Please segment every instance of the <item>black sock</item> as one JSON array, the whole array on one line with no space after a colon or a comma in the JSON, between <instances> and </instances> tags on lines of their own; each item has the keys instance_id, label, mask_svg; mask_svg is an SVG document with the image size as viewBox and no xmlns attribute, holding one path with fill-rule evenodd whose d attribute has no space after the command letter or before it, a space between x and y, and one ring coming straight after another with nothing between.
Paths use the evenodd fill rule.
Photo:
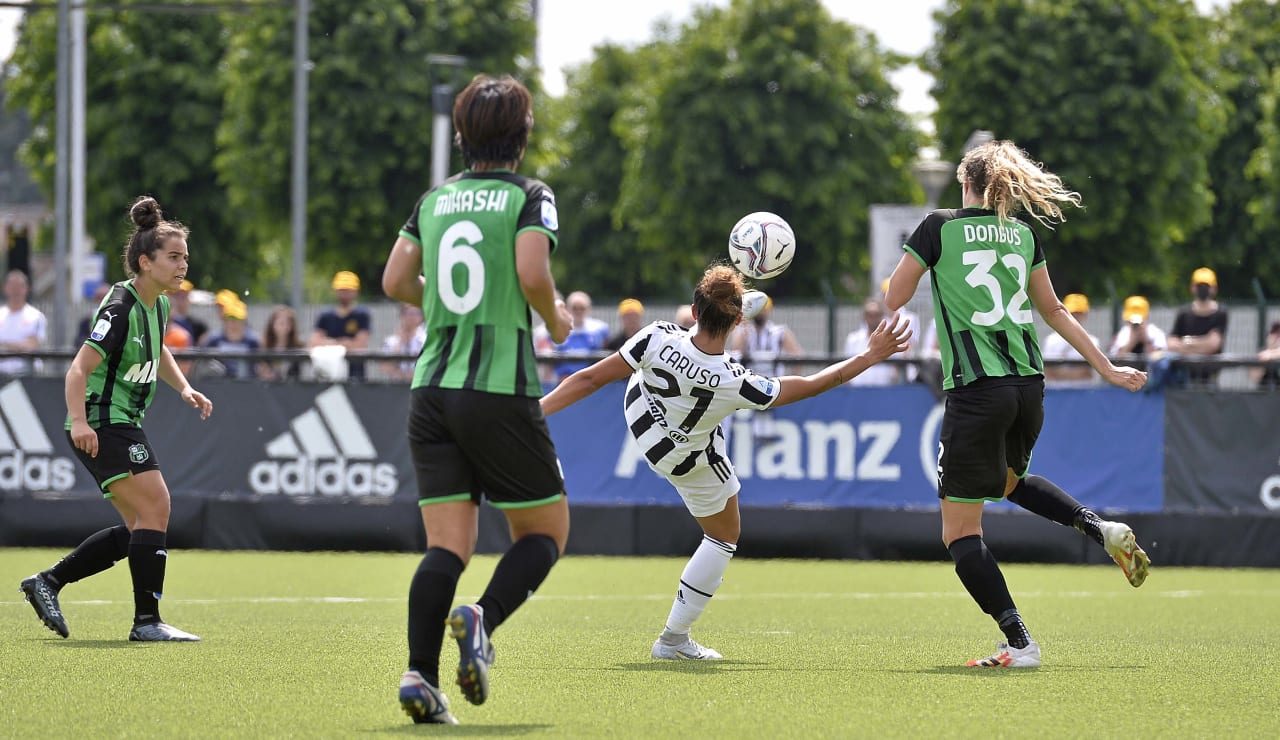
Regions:
<instances>
[{"instance_id":1,"label":"black sock","mask_svg":"<svg viewBox=\"0 0 1280 740\"><path fill-rule=\"evenodd\" d=\"M513 544L500 561L478 605L483 609L485 628L490 634L510 616L538 588L558 559L559 551L555 540L547 535L527 535Z\"/></svg>"},{"instance_id":2,"label":"black sock","mask_svg":"<svg viewBox=\"0 0 1280 740\"><path fill-rule=\"evenodd\" d=\"M971 596L984 612L998 621L1012 611L1016 617L1015 606L997 562L986 546L980 535L972 535L954 540L948 548L954 560L957 574ZM1016 647L1026 647L1026 642L1018 646L1011 637L1010 644Z\"/></svg>"},{"instance_id":3,"label":"black sock","mask_svg":"<svg viewBox=\"0 0 1280 740\"><path fill-rule=\"evenodd\" d=\"M1020 649L1027 647L1031 640L1029 633L1016 609L1011 609L996 618L1000 628L1005 635L1009 646Z\"/></svg>"},{"instance_id":4,"label":"black sock","mask_svg":"<svg viewBox=\"0 0 1280 740\"><path fill-rule=\"evenodd\" d=\"M413 577L409 593L408 620L409 669L418 671L429 684L439 687L439 663L444 627L455 593L457 582L466 565L454 552L443 548L428 548Z\"/></svg>"},{"instance_id":5,"label":"black sock","mask_svg":"<svg viewBox=\"0 0 1280 740\"><path fill-rule=\"evenodd\" d=\"M133 586L135 606L134 624L161 622L158 603L162 595L167 558L166 533L158 530L137 529L133 531L128 551L128 557Z\"/></svg>"},{"instance_id":6,"label":"black sock","mask_svg":"<svg viewBox=\"0 0 1280 740\"><path fill-rule=\"evenodd\" d=\"M115 563L128 556L131 534L123 524L96 532L91 535L72 551L53 566L40 575L57 588L82 580L112 567Z\"/></svg>"},{"instance_id":7,"label":"black sock","mask_svg":"<svg viewBox=\"0 0 1280 740\"><path fill-rule=\"evenodd\" d=\"M1103 540L1099 525L1102 521L1097 515L1050 481L1040 476L1030 475L1022 479L1007 497L1008 500L1033 513L1062 525L1075 528L1101 545Z\"/></svg>"}]
</instances>

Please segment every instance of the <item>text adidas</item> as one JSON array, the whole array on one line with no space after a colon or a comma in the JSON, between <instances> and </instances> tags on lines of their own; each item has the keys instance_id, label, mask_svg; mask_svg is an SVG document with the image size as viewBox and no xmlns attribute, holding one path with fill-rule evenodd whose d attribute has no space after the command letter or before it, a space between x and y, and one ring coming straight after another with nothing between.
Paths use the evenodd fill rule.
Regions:
<instances>
[{"instance_id":1,"label":"text adidas","mask_svg":"<svg viewBox=\"0 0 1280 740\"><path fill-rule=\"evenodd\" d=\"M0 490L9 491L21 490L30 491L67 491L73 488L75 481L75 467L71 458L34 454L26 454L20 450L0 455Z\"/></svg>"},{"instance_id":2,"label":"text adidas","mask_svg":"<svg viewBox=\"0 0 1280 740\"><path fill-rule=\"evenodd\" d=\"M366 462L349 462L341 458L326 460L316 460L300 457L292 460L266 460L256 463L249 471L249 484L257 494L268 495L282 494L294 496L322 495L327 496L369 496L392 497L398 488L398 476L395 466L388 463Z\"/></svg>"}]
</instances>

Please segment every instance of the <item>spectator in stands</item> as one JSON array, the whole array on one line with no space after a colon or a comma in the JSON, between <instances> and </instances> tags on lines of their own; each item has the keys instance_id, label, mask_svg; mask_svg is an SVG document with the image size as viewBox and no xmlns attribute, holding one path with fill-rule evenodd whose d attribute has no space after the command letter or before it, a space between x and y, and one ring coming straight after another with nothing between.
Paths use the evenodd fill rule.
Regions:
<instances>
[{"instance_id":1,"label":"spectator in stands","mask_svg":"<svg viewBox=\"0 0 1280 740\"><path fill-rule=\"evenodd\" d=\"M93 307L90 312L81 319L78 325L74 345L78 346L88 339L98 309L112 286L104 281L99 281L89 298Z\"/></svg>"},{"instance_id":2,"label":"spectator in stands","mask_svg":"<svg viewBox=\"0 0 1280 740\"><path fill-rule=\"evenodd\" d=\"M4 284L5 305L0 307L0 350L9 353L24 353L38 349L47 342L47 323L45 315L27 302L30 288L27 275L19 270L10 270ZM32 371L31 361L20 357L0 358L0 375L26 375Z\"/></svg>"},{"instance_id":3,"label":"spectator in stands","mask_svg":"<svg viewBox=\"0 0 1280 740\"><path fill-rule=\"evenodd\" d=\"M1073 365L1052 365L1045 362L1044 373L1047 383L1051 385L1076 385L1089 384L1096 380L1097 376L1084 360L1083 356L1076 350L1058 332L1052 332L1044 338L1042 353L1043 360L1078 360L1081 364ZM1063 305L1083 328L1090 310L1088 298L1084 294L1072 293L1063 298ZM1095 336L1088 333L1088 339L1101 350L1100 340Z\"/></svg>"},{"instance_id":4,"label":"spectator in stands","mask_svg":"<svg viewBox=\"0 0 1280 740\"><path fill-rule=\"evenodd\" d=\"M628 298L619 303L618 314L620 325L620 330L606 341L605 348L612 351L618 351L629 338L638 332L644 324L644 308L641 302L634 298Z\"/></svg>"},{"instance_id":5,"label":"spectator in stands","mask_svg":"<svg viewBox=\"0 0 1280 740\"><path fill-rule=\"evenodd\" d=\"M568 295L566 303L573 320L573 327L565 342L555 345L555 351L566 354L586 354L602 350L608 338L609 330L607 322L591 316L592 301L589 295L582 291L574 291ZM573 373L588 366L590 361L560 362L555 368L555 382L559 382Z\"/></svg>"},{"instance_id":6,"label":"spectator in stands","mask_svg":"<svg viewBox=\"0 0 1280 740\"><path fill-rule=\"evenodd\" d=\"M208 327L206 323L199 319L189 315L190 303L190 296L195 286L189 281L184 279L179 289L170 294L171 315L170 321L183 327L189 332L195 345L200 346L208 331Z\"/></svg>"},{"instance_id":7,"label":"spectator in stands","mask_svg":"<svg viewBox=\"0 0 1280 740\"><path fill-rule=\"evenodd\" d=\"M333 278L332 284L337 306L325 311L318 317L309 344L311 348L327 345L341 345L349 352L367 350L371 326L371 318L368 310L357 304L361 280L351 271L339 271ZM349 361L348 377L354 380L363 380L365 376L365 365L363 361Z\"/></svg>"},{"instance_id":8,"label":"spectator in stands","mask_svg":"<svg viewBox=\"0 0 1280 740\"><path fill-rule=\"evenodd\" d=\"M1215 272L1206 266L1194 270L1191 281L1191 288L1194 298L1192 304L1178 313L1168 339L1168 349L1181 355L1206 356L1221 354L1223 348L1228 324L1228 313L1217 303L1218 284ZM1187 371L1189 383L1203 385L1214 382L1218 372L1217 368L1192 366Z\"/></svg>"},{"instance_id":9,"label":"spectator in stands","mask_svg":"<svg viewBox=\"0 0 1280 740\"><path fill-rule=\"evenodd\" d=\"M1157 327L1148 323L1150 308L1148 300L1144 296L1132 295L1125 299L1122 312L1125 323L1116 334L1110 347L1110 354L1115 355L1120 354L1151 355L1167 349L1167 338L1163 331Z\"/></svg>"},{"instance_id":10,"label":"spectator in stands","mask_svg":"<svg viewBox=\"0 0 1280 740\"><path fill-rule=\"evenodd\" d=\"M786 374L786 368L780 358L801 355L803 350L791 330L786 326L772 321L773 301L769 298L762 309L748 321L740 322L732 337L730 354L751 371L767 377L780 377ZM741 409L736 414L737 418L750 421L753 438L758 442L767 443L777 440L778 436L774 429L772 412L768 410L760 411Z\"/></svg>"},{"instance_id":11,"label":"spectator in stands","mask_svg":"<svg viewBox=\"0 0 1280 740\"><path fill-rule=\"evenodd\" d=\"M279 304L273 309L268 317L263 334L262 349L266 351L294 350L303 348L299 335L296 314L292 308ZM300 377L300 361L292 360L270 360L257 363L257 374L260 379L271 381L295 380Z\"/></svg>"},{"instance_id":12,"label":"spectator in stands","mask_svg":"<svg viewBox=\"0 0 1280 740\"><path fill-rule=\"evenodd\" d=\"M247 326L247 305L238 301L224 306L222 310L222 329L208 337L205 346L221 353L247 353L259 351L261 344L259 339ZM224 358L217 361L225 368L225 375L232 378L245 379L255 377L248 360L233 360Z\"/></svg>"},{"instance_id":13,"label":"spectator in stands","mask_svg":"<svg viewBox=\"0 0 1280 740\"><path fill-rule=\"evenodd\" d=\"M1280 390L1280 320L1271 324L1266 341L1266 346L1258 355L1259 360L1276 363L1263 368L1255 368L1251 370L1251 376L1257 384L1259 390Z\"/></svg>"},{"instance_id":14,"label":"spectator in stands","mask_svg":"<svg viewBox=\"0 0 1280 740\"><path fill-rule=\"evenodd\" d=\"M696 324L691 304L683 304L677 308L675 316L674 323L685 329L692 329Z\"/></svg>"},{"instance_id":15,"label":"spectator in stands","mask_svg":"<svg viewBox=\"0 0 1280 740\"><path fill-rule=\"evenodd\" d=\"M408 354L417 354L421 352L426 338L423 313L421 307L407 304L401 304L398 325L396 331L386 337L382 345L382 350L389 353ZM408 381L413 379L416 367L416 361L388 361L383 363L383 370L389 378L399 381Z\"/></svg>"},{"instance_id":16,"label":"spectator in stands","mask_svg":"<svg viewBox=\"0 0 1280 740\"><path fill-rule=\"evenodd\" d=\"M863 326L848 334L845 344L845 354L850 357L857 356L869 350L871 337L884 317L884 310L880 300L868 299L863 306ZM868 368L847 382L852 386L887 386L896 384L899 379L898 367L885 363L879 363ZM900 311L899 318L905 319Z\"/></svg>"},{"instance_id":17,"label":"spectator in stands","mask_svg":"<svg viewBox=\"0 0 1280 740\"><path fill-rule=\"evenodd\" d=\"M192 348L195 344L191 335L182 325L172 321L168 321L163 339L163 345L172 351L176 350L180 351ZM193 364L192 360L182 360L174 358L184 375L189 375Z\"/></svg>"}]
</instances>

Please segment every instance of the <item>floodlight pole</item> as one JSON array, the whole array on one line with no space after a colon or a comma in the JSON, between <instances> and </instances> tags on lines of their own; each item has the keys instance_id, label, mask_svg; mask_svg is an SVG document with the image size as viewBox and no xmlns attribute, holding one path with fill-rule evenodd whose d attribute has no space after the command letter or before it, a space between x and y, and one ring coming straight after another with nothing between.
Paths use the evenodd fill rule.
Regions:
<instances>
[{"instance_id":1,"label":"floodlight pole","mask_svg":"<svg viewBox=\"0 0 1280 740\"><path fill-rule=\"evenodd\" d=\"M452 140L451 115L454 96L453 73L442 75L446 81L433 84L431 89L433 114L431 171L430 186L435 188L448 177L448 173ZM441 67L456 69L465 66L467 59L463 56L439 54L429 54L426 59L429 67ZM436 74L433 68L430 77L435 80Z\"/></svg>"},{"instance_id":2,"label":"floodlight pole","mask_svg":"<svg viewBox=\"0 0 1280 740\"><path fill-rule=\"evenodd\" d=\"M291 213L292 272L291 303L295 310L300 310L303 306L307 228L306 221L307 198L308 88L308 75L312 65L308 59L308 25L310 0L296 0L295 9L293 119Z\"/></svg>"},{"instance_id":3,"label":"floodlight pole","mask_svg":"<svg viewBox=\"0 0 1280 740\"><path fill-rule=\"evenodd\" d=\"M55 158L55 225L54 248L55 288L54 316L52 338L54 347L63 347L66 338L67 292L68 272L67 268L69 172L70 54L70 0L58 0L57 15Z\"/></svg>"}]
</instances>

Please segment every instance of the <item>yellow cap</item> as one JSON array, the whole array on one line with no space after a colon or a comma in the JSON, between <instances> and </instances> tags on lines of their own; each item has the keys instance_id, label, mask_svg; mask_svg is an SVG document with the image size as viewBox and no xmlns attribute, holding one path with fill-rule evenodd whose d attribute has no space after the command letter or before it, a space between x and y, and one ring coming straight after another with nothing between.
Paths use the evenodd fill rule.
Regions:
<instances>
[{"instance_id":1,"label":"yellow cap","mask_svg":"<svg viewBox=\"0 0 1280 740\"><path fill-rule=\"evenodd\" d=\"M241 298L233 291L225 288L218 291L215 295L215 304L224 308L228 305L234 303L242 303Z\"/></svg>"},{"instance_id":2,"label":"yellow cap","mask_svg":"<svg viewBox=\"0 0 1280 740\"><path fill-rule=\"evenodd\" d=\"M641 314L645 311L643 305L639 300L632 298L627 298L620 302L618 308L618 314L621 315L631 313Z\"/></svg>"},{"instance_id":3,"label":"yellow cap","mask_svg":"<svg viewBox=\"0 0 1280 740\"><path fill-rule=\"evenodd\" d=\"M1123 312L1125 320L1130 323L1141 323L1147 319L1150 308L1148 300L1144 296L1135 295L1127 297L1123 305Z\"/></svg>"},{"instance_id":4,"label":"yellow cap","mask_svg":"<svg viewBox=\"0 0 1280 740\"><path fill-rule=\"evenodd\" d=\"M223 305L222 310L222 316L226 319L246 320L247 316L247 307L242 301L237 301Z\"/></svg>"},{"instance_id":5,"label":"yellow cap","mask_svg":"<svg viewBox=\"0 0 1280 740\"><path fill-rule=\"evenodd\" d=\"M184 279L181 284L179 290L182 292L189 292L195 289L194 284L188 280Z\"/></svg>"},{"instance_id":6,"label":"yellow cap","mask_svg":"<svg viewBox=\"0 0 1280 740\"><path fill-rule=\"evenodd\" d=\"M1065 296L1063 300L1063 304L1068 311L1073 314L1088 312L1090 308L1088 299L1085 295L1077 293L1073 293Z\"/></svg>"},{"instance_id":7,"label":"yellow cap","mask_svg":"<svg viewBox=\"0 0 1280 740\"><path fill-rule=\"evenodd\" d=\"M1218 286L1216 275L1214 271L1207 267L1202 267L1195 270L1192 275L1191 282L1193 286L1197 284L1207 284L1215 288Z\"/></svg>"},{"instance_id":8,"label":"yellow cap","mask_svg":"<svg viewBox=\"0 0 1280 740\"><path fill-rule=\"evenodd\" d=\"M350 271L340 271L334 275L332 283L332 289L337 290L360 290L360 281L357 275Z\"/></svg>"}]
</instances>

